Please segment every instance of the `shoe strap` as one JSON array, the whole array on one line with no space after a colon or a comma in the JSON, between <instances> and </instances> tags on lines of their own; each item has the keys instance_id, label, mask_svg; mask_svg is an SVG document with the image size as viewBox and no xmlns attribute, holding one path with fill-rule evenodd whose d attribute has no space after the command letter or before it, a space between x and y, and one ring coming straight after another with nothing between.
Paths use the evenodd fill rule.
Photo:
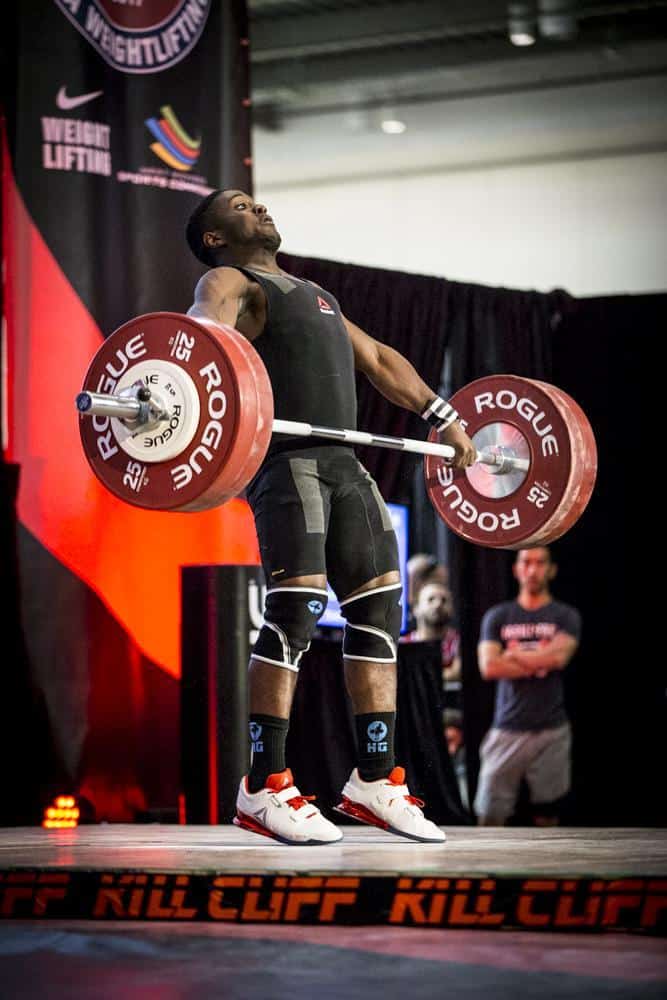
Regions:
<instances>
[{"instance_id":1,"label":"shoe strap","mask_svg":"<svg viewBox=\"0 0 667 1000\"><path fill-rule=\"evenodd\" d=\"M301 794L294 784L277 792L273 793L278 800L288 804L295 809L300 809L309 802L315 800L316 796L306 796Z\"/></svg>"},{"instance_id":2,"label":"shoe strap","mask_svg":"<svg viewBox=\"0 0 667 1000\"><path fill-rule=\"evenodd\" d=\"M404 784L399 785L392 782L388 782L383 786L382 793L382 798L389 802L394 799L399 798L405 799L408 804L421 809L425 803L417 797L410 794L408 786Z\"/></svg>"},{"instance_id":3,"label":"shoe strap","mask_svg":"<svg viewBox=\"0 0 667 1000\"><path fill-rule=\"evenodd\" d=\"M424 801L415 796L411 795L405 781L405 769L400 766L395 766L390 773L388 777L388 784L393 785L397 791L397 797L400 795L407 799L408 803L421 808L425 805Z\"/></svg>"}]
</instances>

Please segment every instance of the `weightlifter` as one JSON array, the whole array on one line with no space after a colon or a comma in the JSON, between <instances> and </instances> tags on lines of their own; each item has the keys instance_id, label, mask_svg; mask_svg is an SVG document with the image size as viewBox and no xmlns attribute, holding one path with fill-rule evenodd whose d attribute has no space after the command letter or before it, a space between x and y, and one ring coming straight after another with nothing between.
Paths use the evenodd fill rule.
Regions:
<instances>
[{"instance_id":1,"label":"weightlifter","mask_svg":"<svg viewBox=\"0 0 667 1000\"><path fill-rule=\"evenodd\" d=\"M345 682L353 706L358 750L357 764L343 790L339 812L416 841L443 842L446 835L422 813L422 802L409 794L404 769L395 763L396 649L401 624L401 587L396 539L387 509L376 484L348 444L274 434L264 461L245 492L253 512L267 586L264 620L252 652L249 669L249 730L252 758L249 774L241 780L237 800L237 825L289 844L323 844L341 840L342 834L295 785L284 755L288 723L300 662L327 602L327 580L338 597L346 623L343 644ZM458 413L427 386L404 356L370 336L344 316L337 301L326 289L284 273L275 259L282 240L267 209L240 190L216 190L200 202L187 222L187 241L195 256L210 268L198 282L188 315L231 325L251 341L265 364L273 387L275 418L355 429L357 416L355 369L363 372L388 400L422 415L455 450L454 466L461 469L474 463L477 450L457 420Z\"/></svg>"}]
</instances>

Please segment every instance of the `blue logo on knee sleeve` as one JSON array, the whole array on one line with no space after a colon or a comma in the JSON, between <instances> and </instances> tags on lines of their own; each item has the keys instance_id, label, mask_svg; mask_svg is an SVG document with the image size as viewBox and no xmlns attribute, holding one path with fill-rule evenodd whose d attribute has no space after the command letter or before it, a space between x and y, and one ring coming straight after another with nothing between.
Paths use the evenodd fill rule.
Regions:
<instances>
[{"instance_id":1,"label":"blue logo on knee sleeve","mask_svg":"<svg viewBox=\"0 0 667 1000\"><path fill-rule=\"evenodd\" d=\"M324 607L323 603L317 600L310 600L307 605L308 609L312 614L317 615L321 614Z\"/></svg>"},{"instance_id":2,"label":"blue logo on knee sleeve","mask_svg":"<svg viewBox=\"0 0 667 1000\"><path fill-rule=\"evenodd\" d=\"M387 751L388 747L387 743L385 739L388 731L387 727L381 720L376 720L367 726L367 734L370 741L367 745L367 752L372 753L382 753Z\"/></svg>"}]
</instances>

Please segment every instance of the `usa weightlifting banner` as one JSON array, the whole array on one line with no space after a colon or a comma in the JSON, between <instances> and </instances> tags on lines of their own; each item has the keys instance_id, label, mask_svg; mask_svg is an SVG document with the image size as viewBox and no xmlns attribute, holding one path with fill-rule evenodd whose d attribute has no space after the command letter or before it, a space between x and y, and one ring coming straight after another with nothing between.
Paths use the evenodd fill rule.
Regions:
<instances>
[{"instance_id":1,"label":"usa weightlifting banner","mask_svg":"<svg viewBox=\"0 0 667 1000\"><path fill-rule=\"evenodd\" d=\"M141 706L132 707L137 685L119 675L117 691L98 698L86 695L111 648L123 662L151 662L174 679L179 673L179 566L194 562L256 562L256 542L251 516L240 499L221 511L174 520L164 529L164 514L131 509L98 485L81 454L77 421L71 419L71 398L80 386L80 373L120 321L153 305L185 311L202 270L187 249L184 232L188 216L201 197L222 183L252 191L248 86L247 15L241 0L145 0L140 5L86 0L39 0L11 6L3 15L7 37L14 37L10 68L12 103L3 109L3 239L7 380L3 389L5 458L20 468L18 507L20 556L25 567L26 641L58 730L68 730L64 754L73 775L87 769L80 754L98 753L85 746L83 715L99 704L98 733L108 726L123 732L142 725ZM128 557L122 574L118 574L118 551L151 553L151 574L146 574L140 559ZM66 628L49 595L68 593ZM60 699L48 690L55 672L66 694ZM160 580L159 601L148 578ZM39 629L31 628L30 614L39 614Z\"/></svg>"}]
</instances>

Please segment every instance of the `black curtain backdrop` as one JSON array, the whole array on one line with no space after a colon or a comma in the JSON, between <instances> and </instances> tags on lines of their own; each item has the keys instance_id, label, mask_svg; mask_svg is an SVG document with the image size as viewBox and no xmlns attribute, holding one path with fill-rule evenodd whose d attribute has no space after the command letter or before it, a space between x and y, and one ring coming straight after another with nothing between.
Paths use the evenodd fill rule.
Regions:
<instances>
[{"instance_id":1,"label":"black curtain backdrop","mask_svg":"<svg viewBox=\"0 0 667 1000\"><path fill-rule=\"evenodd\" d=\"M661 479L660 435L655 439L653 415L662 396L658 346L667 326L667 294L615 296L577 300L565 314L553 342L553 380L582 404L595 430L599 453L598 479L589 506L579 522L558 543L558 589L583 611L584 632L576 669L565 675L574 724L574 786L570 814L583 825L667 825L666 784L662 772L667 715L665 658L658 623L661 619L664 588L660 538L664 506Z\"/></svg>"}]
</instances>

